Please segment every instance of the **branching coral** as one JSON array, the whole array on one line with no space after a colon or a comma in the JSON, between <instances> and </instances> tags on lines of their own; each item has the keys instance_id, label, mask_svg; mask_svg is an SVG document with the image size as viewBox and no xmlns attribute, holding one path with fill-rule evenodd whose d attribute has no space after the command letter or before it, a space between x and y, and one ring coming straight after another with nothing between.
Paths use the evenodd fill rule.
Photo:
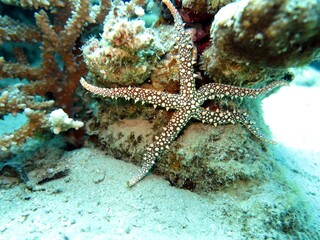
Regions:
<instances>
[{"instance_id":1,"label":"branching coral","mask_svg":"<svg viewBox=\"0 0 320 240\"><path fill-rule=\"evenodd\" d=\"M64 4L64 7L56 11L46 12L42 10L35 14L35 19L38 26L27 26L5 16L0 19L0 31L4 32L0 39L3 42L26 43L40 43L41 55L42 60L40 66L32 66L25 62L18 62L13 63L2 60L0 74L0 78L17 78L21 79L26 78L30 83L20 88L26 95L34 95L47 96L49 93L55 101L57 106L64 108L69 114L72 113L72 106L74 101L72 99L80 77L86 72L86 68L81 58L80 53L76 48L77 41L86 23L92 23L93 19L89 15L89 1L84 0L78 1L69 1ZM48 13L50 15L50 19L52 19L53 25L50 22Z\"/></svg>"},{"instance_id":2,"label":"branching coral","mask_svg":"<svg viewBox=\"0 0 320 240\"><path fill-rule=\"evenodd\" d=\"M34 103L32 97L27 97L21 94L19 90L15 91L10 91L10 95L8 91L4 91L0 97L0 115L2 116L8 113L15 115L20 112L24 111L29 121L19 129L12 133L1 136L0 141L0 152L5 152L9 151L12 146L20 145L24 143L28 138L32 137L39 128L46 125L45 118L45 111L39 109L47 108L53 105L54 101L49 101ZM35 110L31 110L32 107Z\"/></svg>"},{"instance_id":3,"label":"branching coral","mask_svg":"<svg viewBox=\"0 0 320 240\"><path fill-rule=\"evenodd\" d=\"M2 2L9 5L13 5L25 8L32 8L36 9L41 8L45 8L47 9L51 7L63 7L64 5L63 1L55 0L19 0L21 1L15 0L2 0Z\"/></svg>"},{"instance_id":4,"label":"branching coral","mask_svg":"<svg viewBox=\"0 0 320 240\"><path fill-rule=\"evenodd\" d=\"M1 154L0 159L8 155L12 147L21 146L29 138L33 137L40 129L49 128L56 134L60 133L62 131L66 131L72 128L77 129L83 126L83 123L79 121L75 121L67 116L67 114L61 109L55 110L48 114L47 113L46 109L50 108L54 103L54 101L36 101L34 97L22 95L19 89L9 91L4 91L0 97L0 116L6 115L8 113L15 114L23 112L28 119L28 121L17 130L13 132L0 137L0 152Z\"/></svg>"},{"instance_id":5,"label":"branching coral","mask_svg":"<svg viewBox=\"0 0 320 240\"><path fill-rule=\"evenodd\" d=\"M13 1L1 1L7 3L21 7L35 8L45 8L34 14L36 25L26 24L21 22L6 15L0 17L0 42L4 50L8 46L13 46L12 52L0 58L0 79L11 78L26 79L28 83L22 84L15 91L5 88L2 92L0 100L0 114L3 115L20 113L24 113L28 118L28 122L19 129L12 133L7 135L1 136L0 140L1 152L9 151L12 146L21 144L31 137L42 128L52 128L54 132L59 132L60 126L51 126L49 113L53 111L53 106L64 109L70 115L74 114L73 106L75 102L74 98L74 94L81 76L87 72L86 67L82 60L79 48L77 48L78 40L86 24L95 22L89 15L90 6L88 0L62 2L58 1L23 1L19 2ZM36 62L29 63L29 57L25 54L24 49L25 45L30 49L36 49L36 51L41 51L41 60L40 64ZM79 128L81 124L74 124L70 119L63 117L66 122L60 121L60 124L69 123L69 127ZM97 15L102 19L103 15L98 11ZM36 100L37 96L41 96L43 100ZM60 130L66 130L66 126L62 126Z\"/></svg>"}]
</instances>

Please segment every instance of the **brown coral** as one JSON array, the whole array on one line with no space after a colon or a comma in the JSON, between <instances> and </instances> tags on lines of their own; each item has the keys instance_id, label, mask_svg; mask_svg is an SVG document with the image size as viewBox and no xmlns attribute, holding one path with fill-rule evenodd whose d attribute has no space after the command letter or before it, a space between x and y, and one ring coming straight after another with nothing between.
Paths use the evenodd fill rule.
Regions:
<instances>
[{"instance_id":1,"label":"brown coral","mask_svg":"<svg viewBox=\"0 0 320 240\"><path fill-rule=\"evenodd\" d=\"M12 54L8 60L5 56L0 58L0 79L9 78L27 79L30 83L19 86L19 89L14 90L6 88L3 91L0 98L0 112L1 116L10 114L23 113L28 117L29 121L19 129L10 134L4 135L0 137L1 154L5 151L9 151L12 146L21 144L31 137L43 127L50 128L49 117L46 110L52 110L52 105L62 108L70 114L73 114L74 94L81 76L87 72L86 68L81 58L80 53L75 47L86 23L92 23L93 19L89 15L89 1L85 0L69 1L63 3L59 1L21 1L19 4L11 3L20 7L32 7L36 9L41 6L48 11L41 10L35 14L36 25L28 25L15 20L8 16L0 16L0 44L12 44L14 47ZM40 46L41 54L41 61L40 65L30 64L21 47L21 43L28 44L33 48ZM36 96L40 96L44 97L40 101L35 100ZM49 100L44 100L49 97Z\"/></svg>"},{"instance_id":2,"label":"brown coral","mask_svg":"<svg viewBox=\"0 0 320 240\"><path fill-rule=\"evenodd\" d=\"M237 2L229 4L220 10L216 15L211 30L212 46L203 53L202 60L202 67L210 76L214 76L218 79L235 79L235 84L243 85L265 78L266 76L275 75L281 76L286 68L290 66L297 66L305 64L313 60L320 53L320 26L319 22L320 10L318 2L314 0L303 1L296 1L278 0L274 1L260 0L242 0Z\"/></svg>"}]
</instances>

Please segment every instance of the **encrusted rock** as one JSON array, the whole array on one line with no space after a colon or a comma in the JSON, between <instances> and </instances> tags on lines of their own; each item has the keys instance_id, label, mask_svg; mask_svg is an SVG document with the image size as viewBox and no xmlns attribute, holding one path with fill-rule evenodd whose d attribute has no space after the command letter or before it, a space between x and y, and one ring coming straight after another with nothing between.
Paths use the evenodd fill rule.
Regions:
<instances>
[{"instance_id":1,"label":"encrusted rock","mask_svg":"<svg viewBox=\"0 0 320 240\"><path fill-rule=\"evenodd\" d=\"M203 53L202 60L202 67L209 75L219 79L233 79L235 85L242 85L257 81L271 75L281 76L287 67L303 65L313 60L320 52L320 6L317 0L300 1L278 0L273 1L261 0L242 0L237 2L231 3L222 8L215 16L211 29L212 46Z\"/></svg>"}]
</instances>

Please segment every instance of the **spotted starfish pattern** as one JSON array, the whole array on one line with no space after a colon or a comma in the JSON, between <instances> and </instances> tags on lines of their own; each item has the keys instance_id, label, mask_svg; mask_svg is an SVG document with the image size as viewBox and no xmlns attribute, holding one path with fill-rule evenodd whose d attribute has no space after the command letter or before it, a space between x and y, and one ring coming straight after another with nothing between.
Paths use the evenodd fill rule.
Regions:
<instances>
[{"instance_id":1,"label":"spotted starfish pattern","mask_svg":"<svg viewBox=\"0 0 320 240\"><path fill-rule=\"evenodd\" d=\"M245 97L254 98L266 93L280 86L287 85L286 81L277 81L263 88L255 89L245 88L216 83L209 83L196 90L195 81L197 76L194 72L193 65L195 62L194 52L195 50L189 34L185 32L183 22L180 15L169 0L163 0L171 12L174 18L174 24L176 32L176 37L178 52L179 68L180 94L172 94L154 90L135 87L107 88L102 88L94 86L88 83L82 78L80 82L84 88L93 93L108 98L116 99L119 98L131 99L145 103L153 104L155 107L159 106L168 109L174 109L175 111L168 124L160 135L156 136L154 142L146 148L143 158L143 164L138 173L127 183L129 187L133 186L148 174L163 151L169 148L170 143L176 139L178 135L185 126L192 118L199 120L204 123L211 124L215 126L222 124L229 124L242 123L253 135L262 140L271 143L273 142L265 138L254 124L246 113L235 110L223 110L218 108L215 112L201 106L207 100L226 98L241 98Z\"/></svg>"}]
</instances>

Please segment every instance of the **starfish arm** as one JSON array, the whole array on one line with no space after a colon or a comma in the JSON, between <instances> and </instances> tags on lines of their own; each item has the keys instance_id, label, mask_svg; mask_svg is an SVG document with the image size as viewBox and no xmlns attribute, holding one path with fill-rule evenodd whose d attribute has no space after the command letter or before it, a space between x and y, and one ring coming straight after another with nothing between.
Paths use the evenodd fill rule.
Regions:
<instances>
[{"instance_id":1,"label":"starfish arm","mask_svg":"<svg viewBox=\"0 0 320 240\"><path fill-rule=\"evenodd\" d=\"M186 32L184 28L184 24L180 15L178 12L169 0L162 0L166 5L170 11L174 18L174 24L176 32L176 36L178 52L179 53L178 57L179 63L179 74L180 88L181 94L191 95L195 93L196 90L195 85L195 77L193 68L193 64L195 61L196 54L194 54L196 50L195 46L191 40L191 35Z\"/></svg>"},{"instance_id":2,"label":"starfish arm","mask_svg":"<svg viewBox=\"0 0 320 240\"><path fill-rule=\"evenodd\" d=\"M164 108L170 109L179 107L179 103L181 102L181 98L179 95L162 92L150 89L145 89L133 87L113 88L102 88L94 86L88 83L82 78L81 78L80 82L84 88L93 93L105 97L114 99L122 97L128 100L133 98L136 102L140 101L143 103L147 103L152 104L156 107L157 106L166 107Z\"/></svg>"},{"instance_id":3,"label":"starfish arm","mask_svg":"<svg viewBox=\"0 0 320 240\"><path fill-rule=\"evenodd\" d=\"M250 132L258 138L263 141L271 144L275 144L275 142L266 138L257 127L256 127L254 122L250 120L250 119L247 113L234 110L234 111L223 110L217 109L216 111L212 111L202 108L200 108L200 110L196 117L198 119L204 123L212 124L216 127L217 125L226 124L231 124L240 123L246 127Z\"/></svg>"},{"instance_id":4,"label":"starfish arm","mask_svg":"<svg viewBox=\"0 0 320 240\"><path fill-rule=\"evenodd\" d=\"M169 144L177 137L179 133L191 118L190 114L182 111L176 111L173 115L168 124L164 129L164 131L159 135L155 137L155 142L151 144L147 147L143 157L144 162L137 175L136 175L130 180L127 183L128 186L131 187L133 186L146 176L151 169L154 165L158 157L162 153L164 149L169 149Z\"/></svg>"},{"instance_id":5,"label":"starfish arm","mask_svg":"<svg viewBox=\"0 0 320 240\"><path fill-rule=\"evenodd\" d=\"M245 97L254 98L267 93L278 87L284 86L288 86L288 82L284 81L276 81L262 88L256 89L254 89L246 88L233 86L217 83L210 83L203 86L198 90L198 93L202 96L203 96L207 99L213 99L216 97L221 98L225 97L234 98L240 98Z\"/></svg>"}]
</instances>

